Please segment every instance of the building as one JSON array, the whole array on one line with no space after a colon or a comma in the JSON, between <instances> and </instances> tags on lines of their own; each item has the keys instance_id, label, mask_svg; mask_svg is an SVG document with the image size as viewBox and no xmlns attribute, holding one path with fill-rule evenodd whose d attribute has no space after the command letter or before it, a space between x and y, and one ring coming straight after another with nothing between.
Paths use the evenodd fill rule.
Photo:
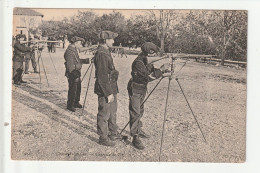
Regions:
<instances>
[{"instance_id":1,"label":"building","mask_svg":"<svg viewBox=\"0 0 260 173\"><path fill-rule=\"evenodd\" d=\"M30 32L34 30L35 31L39 25L40 24L42 23L42 19L44 16L44 15L32 9L26 8L14 8L13 13L13 36L15 36L18 34L25 34L28 41L30 34ZM40 32L39 30L38 32Z\"/></svg>"}]
</instances>

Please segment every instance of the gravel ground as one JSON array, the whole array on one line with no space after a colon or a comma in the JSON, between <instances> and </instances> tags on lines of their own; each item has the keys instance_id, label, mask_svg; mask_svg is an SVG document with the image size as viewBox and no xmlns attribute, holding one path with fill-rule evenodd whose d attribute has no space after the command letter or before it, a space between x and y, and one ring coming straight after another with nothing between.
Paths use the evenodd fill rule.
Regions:
<instances>
[{"instance_id":1,"label":"gravel ground","mask_svg":"<svg viewBox=\"0 0 260 173\"><path fill-rule=\"evenodd\" d=\"M139 161L154 162L158 161L165 103L168 79L164 78L154 93L145 104L145 114L143 118L144 130L151 135L151 138L143 140L146 149L142 151L137 150L131 146L119 141L115 147L105 147L98 144L98 136L96 132L97 97L93 92L94 76L91 76L90 85L83 117L80 117L82 110L78 109L74 114L66 109L66 104L68 84L64 74L65 70L64 66L63 49L57 48L57 52L49 54L44 49L42 56L49 84L48 86L41 64L41 84L38 75L33 73L24 75L24 79L29 83L18 87L13 85L12 96L12 117L11 158L17 160L55 160L110 161ZM161 161L172 162L244 162L246 157L246 70L212 65L192 61L188 61L187 65L179 72L179 81L194 112L207 141L205 142L193 116L175 79L171 81L162 153ZM114 58L115 65L120 73L118 84L120 92L118 96L118 124L121 129L129 121L128 107L128 98L126 86L130 76L130 66L136 55L129 55L128 58ZM81 103L83 103L87 86L88 74L82 83ZM176 73L183 64L184 60L176 60ZM150 92L158 81L153 81L149 85ZM84 65L82 71L83 76L89 65ZM82 54L82 57L90 57L93 55ZM125 134L130 137L128 127ZM52 65L51 57L56 67ZM164 62L157 62L157 66Z\"/></svg>"}]
</instances>

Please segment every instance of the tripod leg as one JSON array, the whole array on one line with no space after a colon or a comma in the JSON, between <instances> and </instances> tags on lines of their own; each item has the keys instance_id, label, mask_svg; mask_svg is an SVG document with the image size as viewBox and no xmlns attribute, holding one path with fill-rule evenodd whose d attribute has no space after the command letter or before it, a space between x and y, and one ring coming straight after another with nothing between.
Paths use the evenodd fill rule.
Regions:
<instances>
[{"instance_id":1,"label":"tripod leg","mask_svg":"<svg viewBox=\"0 0 260 173\"><path fill-rule=\"evenodd\" d=\"M150 93L142 103L141 106L145 105L144 104L148 99L157 87L162 80L164 78L161 78L155 86ZM130 122L129 120L128 122L121 131L120 134L122 134L122 133L129 124Z\"/></svg>"},{"instance_id":2,"label":"tripod leg","mask_svg":"<svg viewBox=\"0 0 260 173\"><path fill-rule=\"evenodd\" d=\"M81 80L81 83L83 81L87 73L90 68L91 64L92 65L92 61L85 73Z\"/></svg>"},{"instance_id":3,"label":"tripod leg","mask_svg":"<svg viewBox=\"0 0 260 173\"><path fill-rule=\"evenodd\" d=\"M51 54L49 52L49 56L51 60L53 65L56 72L57 75L58 73L54 64Z\"/></svg>"},{"instance_id":4,"label":"tripod leg","mask_svg":"<svg viewBox=\"0 0 260 173\"><path fill-rule=\"evenodd\" d=\"M161 141L160 148L159 159L159 163L161 160L161 154L163 145L163 141L165 126L167 112L167 108L169 95L170 85L172 78L170 77L169 79L167 93L166 98L165 109L164 116L163 125L162 132Z\"/></svg>"},{"instance_id":5,"label":"tripod leg","mask_svg":"<svg viewBox=\"0 0 260 173\"><path fill-rule=\"evenodd\" d=\"M83 112L85 107L86 100L89 87L91 76L94 64L93 66L93 64L89 65L91 66L90 76L89 77L88 84L85 96L84 100L83 109L82 107L82 112L81 116L83 116Z\"/></svg>"},{"instance_id":6,"label":"tripod leg","mask_svg":"<svg viewBox=\"0 0 260 173\"><path fill-rule=\"evenodd\" d=\"M39 70L39 74L40 84L41 84L41 76L40 71L41 73L40 66L40 59L41 53L39 56L39 51L37 51L37 53L38 61L37 59ZM40 85L40 86L41 86L41 85Z\"/></svg>"},{"instance_id":7,"label":"tripod leg","mask_svg":"<svg viewBox=\"0 0 260 173\"><path fill-rule=\"evenodd\" d=\"M43 67L45 75L45 77L49 88L49 84L47 76L44 65L41 55L40 57Z\"/></svg>"},{"instance_id":8,"label":"tripod leg","mask_svg":"<svg viewBox=\"0 0 260 173\"><path fill-rule=\"evenodd\" d=\"M176 78L176 80L180 88L185 99L192 114L196 122L203 137L206 143L207 143L206 139L199 124L195 115L187 99L181 86L178 80L178 78Z\"/></svg>"}]
</instances>

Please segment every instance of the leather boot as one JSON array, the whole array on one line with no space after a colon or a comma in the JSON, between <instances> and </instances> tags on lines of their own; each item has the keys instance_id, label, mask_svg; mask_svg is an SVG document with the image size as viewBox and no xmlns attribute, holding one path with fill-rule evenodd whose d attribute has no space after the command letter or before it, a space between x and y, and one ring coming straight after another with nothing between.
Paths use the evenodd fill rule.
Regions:
<instances>
[{"instance_id":1,"label":"leather boot","mask_svg":"<svg viewBox=\"0 0 260 173\"><path fill-rule=\"evenodd\" d=\"M115 146L115 143L108 138L101 138L100 136L99 140L99 144L102 145L107 146L111 146L111 147Z\"/></svg>"},{"instance_id":2,"label":"leather boot","mask_svg":"<svg viewBox=\"0 0 260 173\"><path fill-rule=\"evenodd\" d=\"M145 148L142 142L138 136L139 135L135 135L133 138L132 142L133 146L137 149L142 150Z\"/></svg>"}]
</instances>

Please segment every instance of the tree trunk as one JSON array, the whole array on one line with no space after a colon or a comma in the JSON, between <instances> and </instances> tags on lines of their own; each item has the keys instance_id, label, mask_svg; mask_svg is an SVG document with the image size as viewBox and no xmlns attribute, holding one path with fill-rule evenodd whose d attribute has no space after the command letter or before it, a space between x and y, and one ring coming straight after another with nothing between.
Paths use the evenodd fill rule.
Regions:
<instances>
[{"instance_id":1,"label":"tree trunk","mask_svg":"<svg viewBox=\"0 0 260 173\"><path fill-rule=\"evenodd\" d=\"M226 52L225 48L221 54L221 65L224 66L225 58Z\"/></svg>"},{"instance_id":2,"label":"tree trunk","mask_svg":"<svg viewBox=\"0 0 260 173\"><path fill-rule=\"evenodd\" d=\"M161 40L161 47L160 54L163 55L164 51L164 37L161 37L160 42Z\"/></svg>"}]
</instances>

